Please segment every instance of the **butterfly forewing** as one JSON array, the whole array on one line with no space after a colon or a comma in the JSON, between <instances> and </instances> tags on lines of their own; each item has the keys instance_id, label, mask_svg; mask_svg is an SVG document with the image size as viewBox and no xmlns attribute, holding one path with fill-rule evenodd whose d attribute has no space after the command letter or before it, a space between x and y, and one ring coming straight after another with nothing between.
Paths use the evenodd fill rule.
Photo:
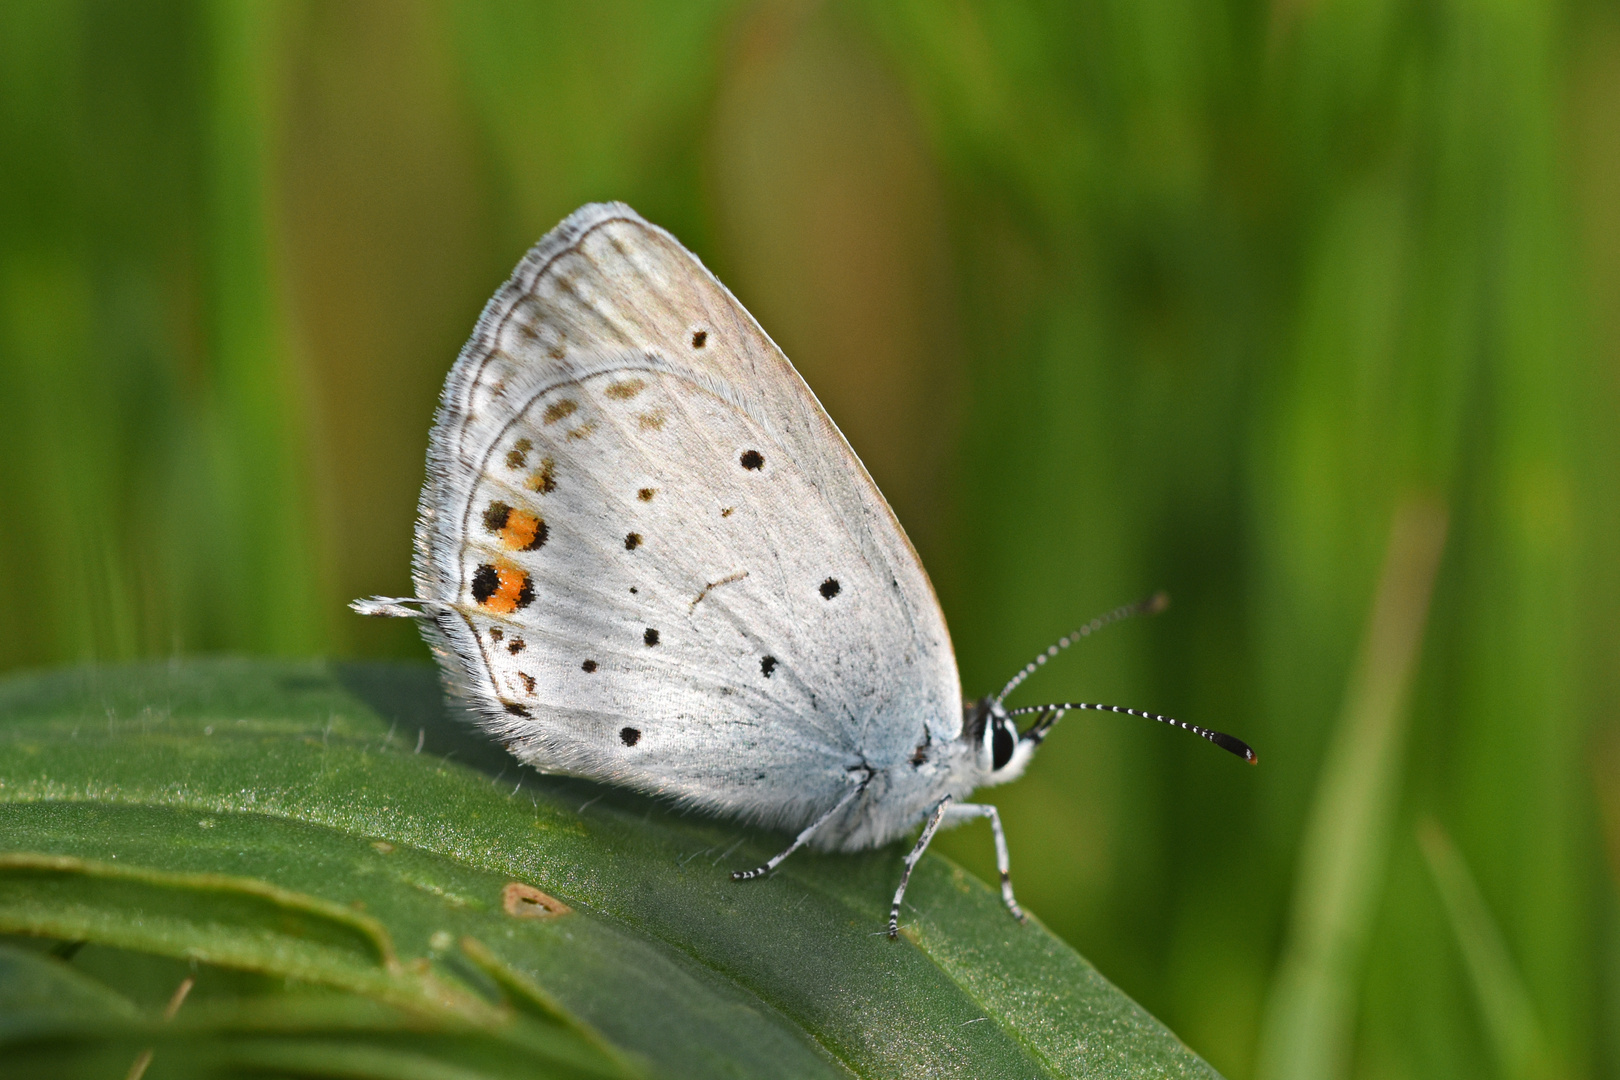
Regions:
<instances>
[{"instance_id":1,"label":"butterfly forewing","mask_svg":"<svg viewBox=\"0 0 1620 1080\"><path fill-rule=\"evenodd\" d=\"M739 304L678 243L622 206L584 208L539 244L489 306L452 374L433 438L433 468L418 537L418 594L455 603L428 625L458 669L457 687L519 756L541 767L578 773L789 826L829 806L846 788L851 767L892 765L926 738L954 738L962 717L956 671L942 617L916 556L876 489L804 384Z\"/></svg>"}]
</instances>

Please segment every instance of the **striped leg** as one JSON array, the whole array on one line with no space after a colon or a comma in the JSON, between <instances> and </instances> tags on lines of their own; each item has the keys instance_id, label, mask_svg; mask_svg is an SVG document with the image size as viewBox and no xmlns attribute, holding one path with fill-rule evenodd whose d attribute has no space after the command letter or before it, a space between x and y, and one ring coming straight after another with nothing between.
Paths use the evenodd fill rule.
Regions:
<instances>
[{"instance_id":1,"label":"striped leg","mask_svg":"<svg viewBox=\"0 0 1620 1080\"><path fill-rule=\"evenodd\" d=\"M783 861L812 837L818 829L864 791L872 776L871 772L867 772L865 776L830 809L804 829L787 848L767 861L764 865L751 870L733 872L731 876L734 881L750 880L764 876L773 870Z\"/></svg>"},{"instance_id":2,"label":"striped leg","mask_svg":"<svg viewBox=\"0 0 1620 1080\"><path fill-rule=\"evenodd\" d=\"M946 794L931 813L923 830L911 852L906 856L903 872L892 903L888 931L891 940L897 938L899 915L902 901L915 865L919 861L941 824L954 797Z\"/></svg>"},{"instance_id":3,"label":"striped leg","mask_svg":"<svg viewBox=\"0 0 1620 1080\"><path fill-rule=\"evenodd\" d=\"M990 820L994 839L1003 900L1013 917L1022 922L1026 920L1026 916L1015 899L1010 879L1010 861L1004 833L997 809L993 804L954 804L949 807L946 817L951 824L960 819L982 816Z\"/></svg>"}]
</instances>

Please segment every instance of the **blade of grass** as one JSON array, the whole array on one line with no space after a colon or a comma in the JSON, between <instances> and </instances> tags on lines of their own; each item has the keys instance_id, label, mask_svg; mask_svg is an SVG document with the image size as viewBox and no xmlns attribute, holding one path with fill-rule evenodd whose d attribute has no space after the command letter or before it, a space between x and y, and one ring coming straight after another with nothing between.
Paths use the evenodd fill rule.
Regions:
<instances>
[{"instance_id":1,"label":"blade of grass","mask_svg":"<svg viewBox=\"0 0 1620 1080\"><path fill-rule=\"evenodd\" d=\"M1428 616L1430 594L1447 531L1447 512L1436 500L1421 497L1408 500L1396 510L1377 593L1339 723L1330 742L1302 843L1291 923L1261 1033L1257 1076L1264 1080L1314 1080L1340 1076L1346 1063L1359 975L1386 860L1402 762L1409 693Z\"/></svg>"},{"instance_id":2,"label":"blade of grass","mask_svg":"<svg viewBox=\"0 0 1620 1080\"><path fill-rule=\"evenodd\" d=\"M1530 993L1507 947L1507 943L1463 857L1439 821L1427 817L1418 823L1416 835L1459 947L1501 1074L1509 1080L1547 1080L1562 1074L1552 1060Z\"/></svg>"},{"instance_id":3,"label":"blade of grass","mask_svg":"<svg viewBox=\"0 0 1620 1080\"><path fill-rule=\"evenodd\" d=\"M318 651L325 642L309 500L303 403L289 362L285 307L279 294L271 230L270 160L277 113L276 77L280 29L277 7L236 0L215 0L207 9L211 67L208 230L211 262L209 330L215 391L216 531L221 538L209 596L224 617L234 619L228 639L256 650L286 654Z\"/></svg>"},{"instance_id":4,"label":"blade of grass","mask_svg":"<svg viewBox=\"0 0 1620 1080\"><path fill-rule=\"evenodd\" d=\"M116 503L115 438L123 404L110 389L105 352L97 346L94 245L83 231L84 173L82 84L85 80L82 12L73 5L9 4L0 15L0 136L6 166L0 175L0 346L0 458L7 466L0 470L0 547L6 550L0 581L15 613L0 617L0 653L13 664L69 655L84 659L132 657L128 592L107 507Z\"/></svg>"}]
</instances>

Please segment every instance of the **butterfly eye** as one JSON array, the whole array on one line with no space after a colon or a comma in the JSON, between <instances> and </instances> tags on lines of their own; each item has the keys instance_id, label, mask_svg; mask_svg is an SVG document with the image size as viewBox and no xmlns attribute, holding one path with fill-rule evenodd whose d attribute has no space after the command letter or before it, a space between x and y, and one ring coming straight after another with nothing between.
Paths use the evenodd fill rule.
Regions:
<instances>
[{"instance_id":1,"label":"butterfly eye","mask_svg":"<svg viewBox=\"0 0 1620 1080\"><path fill-rule=\"evenodd\" d=\"M994 724L992 731L992 769L997 771L1004 767L1013 757L1016 739L1009 723L1005 721L999 721Z\"/></svg>"}]
</instances>

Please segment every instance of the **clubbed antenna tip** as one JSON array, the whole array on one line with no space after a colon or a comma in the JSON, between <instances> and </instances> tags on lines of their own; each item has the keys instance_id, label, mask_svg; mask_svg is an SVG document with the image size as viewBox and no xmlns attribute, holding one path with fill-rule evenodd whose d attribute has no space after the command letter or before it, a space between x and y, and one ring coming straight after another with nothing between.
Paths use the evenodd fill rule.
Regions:
<instances>
[{"instance_id":1,"label":"clubbed antenna tip","mask_svg":"<svg viewBox=\"0 0 1620 1080\"><path fill-rule=\"evenodd\" d=\"M1251 747L1242 741L1230 735L1218 732L1211 732L1207 738L1216 745L1245 760L1252 765L1258 764L1258 757Z\"/></svg>"}]
</instances>

